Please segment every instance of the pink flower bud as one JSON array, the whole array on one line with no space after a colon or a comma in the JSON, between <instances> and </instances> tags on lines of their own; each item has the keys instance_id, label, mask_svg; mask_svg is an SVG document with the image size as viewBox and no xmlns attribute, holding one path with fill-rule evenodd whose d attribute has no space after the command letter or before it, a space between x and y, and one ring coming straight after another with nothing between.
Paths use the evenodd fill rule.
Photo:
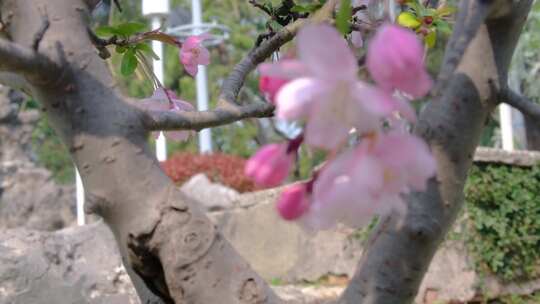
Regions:
<instances>
[{"instance_id":1,"label":"pink flower bud","mask_svg":"<svg viewBox=\"0 0 540 304\"><path fill-rule=\"evenodd\" d=\"M290 80L280 78L278 77L274 77L264 75L260 77L259 82L259 90L264 93L268 100L273 104L275 104L275 97L277 93L283 85L284 85Z\"/></svg>"},{"instance_id":2,"label":"pink flower bud","mask_svg":"<svg viewBox=\"0 0 540 304\"><path fill-rule=\"evenodd\" d=\"M306 184L301 183L292 185L283 190L278 200L276 207L279 214L283 219L288 220L294 220L298 218L304 214L308 210L309 206L309 197L307 191Z\"/></svg>"},{"instance_id":3,"label":"pink flower bud","mask_svg":"<svg viewBox=\"0 0 540 304\"><path fill-rule=\"evenodd\" d=\"M424 50L422 44L414 32L396 25L385 24L381 26L370 43L368 49L366 65L372 77L379 86L386 90L392 90L397 89L417 98L425 96L430 90L432 85L432 81L424 66L423 58Z\"/></svg>"},{"instance_id":4,"label":"pink flower bud","mask_svg":"<svg viewBox=\"0 0 540 304\"><path fill-rule=\"evenodd\" d=\"M246 176L252 178L257 185L265 187L275 187L282 183L287 177L294 162L295 154L287 151L288 144L271 144L263 147L254 155L247 162L245 169Z\"/></svg>"}]
</instances>

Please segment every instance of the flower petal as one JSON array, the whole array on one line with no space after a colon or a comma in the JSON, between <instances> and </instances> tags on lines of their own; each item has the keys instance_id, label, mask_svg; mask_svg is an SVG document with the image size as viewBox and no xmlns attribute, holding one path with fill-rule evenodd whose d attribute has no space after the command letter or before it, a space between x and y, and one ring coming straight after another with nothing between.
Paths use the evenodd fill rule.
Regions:
<instances>
[{"instance_id":1,"label":"flower petal","mask_svg":"<svg viewBox=\"0 0 540 304\"><path fill-rule=\"evenodd\" d=\"M301 29L298 35L298 51L300 60L318 77L333 81L341 79L347 79L356 78L358 69L356 59L352 51L349 47L345 39L338 33L336 29L328 25L321 24L319 25L308 25Z\"/></svg>"},{"instance_id":2,"label":"flower petal","mask_svg":"<svg viewBox=\"0 0 540 304\"><path fill-rule=\"evenodd\" d=\"M201 47L199 51L199 55L198 58L197 63L201 65L209 65L210 63L210 54L207 48Z\"/></svg>"},{"instance_id":3,"label":"flower petal","mask_svg":"<svg viewBox=\"0 0 540 304\"><path fill-rule=\"evenodd\" d=\"M307 121L305 133L305 139L307 144L313 147L329 150L333 150L338 148L348 139L349 132L352 127L347 121L342 120L330 110L328 104L335 102L331 100L326 100L317 103L312 107L309 120Z\"/></svg>"},{"instance_id":4,"label":"flower petal","mask_svg":"<svg viewBox=\"0 0 540 304\"><path fill-rule=\"evenodd\" d=\"M275 187L282 183L287 177L294 162L294 155L287 152L287 144L269 144L258 150L247 162L244 170L245 175L253 179L257 185L267 187Z\"/></svg>"},{"instance_id":5,"label":"flower petal","mask_svg":"<svg viewBox=\"0 0 540 304\"><path fill-rule=\"evenodd\" d=\"M184 67L186 72L193 77L195 77L198 71L198 65L196 64L185 64Z\"/></svg>"},{"instance_id":6,"label":"flower petal","mask_svg":"<svg viewBox=\"0 0 540 304\"><path fill-rule=\"evenodd\" d=\"M276 205L276 208L281 217L286 220L293 220L298 218L304 214L308 210L309 206L309 201L307 197L306 189L306 185L302 183L292 184L294 185L289 186L282 191Z\"/></svg>"},{"instance_id":7,"label":"flower petal","mask_svg":"<svg viewBox=\"0 0 540 304\"><path fill-rule=\"evenodd\" d=\"M382 180L381 170L377 163L370 158L366 158L364 153L357 153L360 151L351 149L345 152L329 164L323 169L314 185L313 202L305 217L305 223L319 229L326 229L334 226L337 222L341 222L353 227L359 227L368 224L377 210L377 206L371 194L373 190L379 188Z\"/></svg>"},{"instance_id":8,"label":"flower petal","mask_svg":"<svg viewBox=\"0 0 540 304\"><path fill-rule=\"evenodd\" d=\"M258 70L261 75L281 78L284 79L292 79L304 76L308 74L308 70L299 60L293 59L286 59L278 61L277 63L263 63L258 66Z\"/></svg>"},{"instance_id":9,"label":"flower petal","mask_svg":"<svg viewBox=\"0 0 540 304\"><path fill-rule=\"evenodd\" d=\"M193 111L195 110L194 106L190 103L189 102L178 99L173 99L174 109L172 110L185 111Z\"/></svg>"},{"instance_id":10,"label":"flower petal","mask_svg":"<svg viewBox=\"0 0 540 304\"><path fill-rule=\"evenodd\" d=\"M198 35L190 36L185 40L182 46L183 50L184 48L187 50L198 47L203 41L212 37L209 33L205 33Z\"/></svg>"},{"instance_id":11,"label":"flower petal","mask_svg":"<svg viewBox=\"0 0 540 304\"><path fill-rule=\"evenodd\" d=\"M140 102L136 103L137 106L142 109L150 111L166 111L170 108L167 102L148 98L144 99Z\"/></svg>"},{"instance_id":12,"label":"flower petal","mask_svg":"<svg viewBox=\"0 0 540 304\"><path fill-rule=\"evenodd\" d=\"M407 101L395 97L385 91L373 86L358 81L354 88L355 94L353 94L357 101L362 104L365 108L373 114L379 117L386 117L395 112L399 112L403 117L412 122L416 121L416 115L414 110Z\"/></svg>"},{"instance_id":13,"label":"flower petal","mask_svg":"<svg viewBox=\"0 0 540 304\"><path fill-rule=\"evenodd\" d=\"M366 62L367 67L372 77L383 89L388 90L398 89L416 98L424 96L431 89L432 82L425 69L423 58L423 47L414 32L395 25L387 25L382 26L369 44Z\"/></svg>"},{"instance_id":14,"label":"flower petal","mask_svg":"<svg viewBox=\"0 0 540 304\"><path fill-rule=\"evenodd\" d=\"M313 78L304 78L299 78L284 85L278 92L276 97L277 113L277 117L287 120L293 120L305 117L309 113L313 100L322 94L323 94L326 88L327 88L325 84Z\"/></svg>"}]
</instances>

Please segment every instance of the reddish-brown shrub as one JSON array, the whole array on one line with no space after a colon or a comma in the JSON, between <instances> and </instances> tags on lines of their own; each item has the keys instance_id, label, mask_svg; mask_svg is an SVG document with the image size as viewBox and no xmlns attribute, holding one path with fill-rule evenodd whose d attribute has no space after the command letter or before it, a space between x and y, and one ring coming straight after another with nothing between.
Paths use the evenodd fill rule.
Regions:
<instances>
[{"instance_id":1,"label":"reddish-brown shrub","mask_svg":"<svg viewBox=\"0 0 540 304\"><path fill-rule=\"evenodd\" d=\"M246 161L245 159L235 156L218 153L212 154L205 154L201 155L197 154L182 152L174 155L166 161L160 164L166 173L175 183L180 184L184 183L191 177L199 173L204 173L208 178L214 182L223 184L240 192L248 192L256 189L255 185L249 178L244 175L244 168Z\"/></svg>"}]
</instances>

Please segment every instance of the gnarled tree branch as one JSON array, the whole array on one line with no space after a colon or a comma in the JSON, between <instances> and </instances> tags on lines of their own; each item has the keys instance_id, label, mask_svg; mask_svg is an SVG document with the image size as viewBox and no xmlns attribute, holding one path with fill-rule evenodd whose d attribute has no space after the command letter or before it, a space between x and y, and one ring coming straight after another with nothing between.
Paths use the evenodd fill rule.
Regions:
<instances>
[{"instance_id":1,"label":"gnarled tree branch","mask_svg":"<svg viewBox=\"0 0 540 304\"><path fill-rule=\"evenodd\" d=\"M31 81L37 81L47 79L54 79L54 76L60 77L62 70L58 65L47 57L30 48L25 47L4 39L0 39L0 71L4 71L21 74Z\"/></svg>"},{"instance_id":2,"label":"gnarled tree branch","mask_svg":"<svg viewBox=\"0 0 540 304\"><path fill-rule=\"evenodd\" d=\"M524 96L508 88L503 88L499 93L499 97L500 101L506 103L519 110L523 114L532 118L535 123L540 127L540 104L536 103Z\"/></svg>"},{"instance_id":3,"label":"gnarled tree branch","mask_svg":"<svg viewBox=\"0 0 540 304\"><path fill-rule=\"evenodd\" d=\"M182 112L165 112L161 111L147 112L151 115L146 115L144 123L148 130L160 130L189 129L198 131L205 128L218 126L231 123L242 119L255 117L258 118L268 117L273 116L274 106L268 103L263 103L259 102L242 106L228 106L220 107L210 111Z\"/></svg>"}]
</instances>

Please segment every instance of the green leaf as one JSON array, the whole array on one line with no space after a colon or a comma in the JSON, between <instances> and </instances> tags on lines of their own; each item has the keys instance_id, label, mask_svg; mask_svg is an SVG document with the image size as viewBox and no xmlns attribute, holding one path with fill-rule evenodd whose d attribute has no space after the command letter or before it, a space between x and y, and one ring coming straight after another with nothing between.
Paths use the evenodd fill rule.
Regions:
<instances>
[{"instance_id":1,"label":"green leaf","mask_svg":"<svg viewBox=\"0 0 540 304\"><path fill-rule=\"evenodd\" d=\"M345 35L349 33L350 31L350 23L349 23L352 16L352 13L351 0L341 0L341 2L339 10L336 16L336 27L341 34Z\"/></svg>"},{"instance_id":2,"label":"green leaf","mask_svg":"<svg viewBox=\"0 0 540 304\"><path fill-rule=\"evenodd\" d=\"M141 23L133 22L127 22L129 23L124 23L119 25L116 27L116 31L119 35L126 36L130 36L140 32L142 32L146 30L146 25Z\"/></svg>"},{"instance_id":3,"label":"green leaf","mask_svg":"<svg viewBox=\"0 0 540 304\"><path fill-rule=\"evenodd\" d=\"M150 56L156 60L159 60L160 58L153 50L148 44L142 43L140 43L135 46L135 49L141 51L146 54Z\"/></svg>"},{"instance_id":4,"label":"green leaf","mask_svg":"<svg viewBox=\"0 0 540 304\"><path fill-rule=\"evenodd\" d=\"M136 69L138 65L138 63L137 59L135 55L136 54L134 49L130 47L125 53L122 59L121 66L121 74L124 76L128 76L132 74Z\"/></svg>"},{"instance_id":5,"label":"green leaf","mask_svg":"<svg viewBox=\"0 0 540 304\"><path fill-rule=\"evenodd\" d=\"M447 35L451 34L452 30L449 23L443 20L438 20L434 22L434 24L437 30L446 35Z\"/></svg>"},{"instance_id":6,"label":"green leaf","mask_svg":"<svg viewBox=\"0 0 540 304\"><path fill-rule=\"evenodd\" d=\"M291 12L302 13L312 13L316 11L322 7L322 4L308 4L304 5L295 5L295 6L291 8Z\"/></svg>"},{"instance_id":7,"label":"green leaf","mask_svg":"<svg viewBox=\"0 0 540 304\"><path fill-rule=\"evenodd\" d=\"M406 3L407 6L414 11L416 15L422 15L424 10L424 6L416 1L410 1Z\"/></svg>"},{"instance_id":8,"label":"green leaf","mask_svg":"<svg viewBox=\"0 0 540 304\"><path fill-rule=\"evenodd\" d=\"M424 17L429 16L433 17L438 15L437 14L436 10L431 8L427 8L428 9L425 9L423 14L422 16Z\"/></svg>"},{"instance_id":9,"label":"green leaf","mask_svg":"<svg viewBox=\"0 0 540 304\"><path fill-rule=\"evenodd\" d=\"M107 37L111 36L116 35L118 34L116 28L109 26L101 26L97 28L94 31L97 36L102 37Z\"/></svg>"},{"instance_id":10,"label":"green leaf","mask_svg":"<svg viewBox=\"0 0 540 304\"><path fill-rule=\"evenodd\" d=\"M115 49L117 53L122 54L126 52L128 48L124 46L116 46L116 48Z\"/></svg>"},{"instance_id":11,"label":"green leaf","mask_svg":"<svg viewBox=\"0 0 540 304\"><path fill-rule=\"evenodd\" d=\"M274 20L270 20L269 22L268 20L268 24L272 29L277 30L279 30L284 27L276 21Z\"/></svg>"},{"instance_id":12,"label":"green leaf","mask_svg":"<svg viewBox=\"0 0 540 304\"><path fill-rule=\"evenodd\" d=\"M424 38L424 41L426 45L428 48L432 48L435 46L437 37L436 32L437 31L431 31L431 32L427 34Z\"/></svg>"}]
</instances>

